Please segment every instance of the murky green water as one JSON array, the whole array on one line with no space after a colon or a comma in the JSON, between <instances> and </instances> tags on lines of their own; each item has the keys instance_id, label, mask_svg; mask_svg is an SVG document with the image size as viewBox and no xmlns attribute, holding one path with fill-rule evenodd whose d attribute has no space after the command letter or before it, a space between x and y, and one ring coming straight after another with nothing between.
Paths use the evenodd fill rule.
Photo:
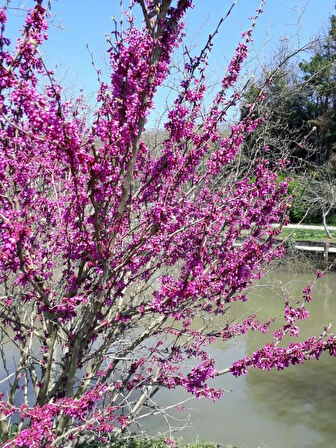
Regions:
<instances>
[{"instance_id":1,"label":"murky green water","mask_svg":"<svg viewBox=\"0 0 336 448\"><path fill-rule=\"evenodd\" d=\"M336 448L336 359L324 354L319 361L312 360L303 365L288 368L284 371L266 372L251 370L248 376L236 379L229 375L218 378L214 384L230 390L218 403L212 403L204 399L194 400L186 406L191 407L191 426L176 434L189 441L198 439L213 441L251 448L261 447L278 448ZM312 275L280 273L272 273L262 281L249 296L249 301L232 312L232 317L248 314L258 308L261 319L283 315L283 299L278 291L282 288L300 300L302 288L311 280ZM302 331L298 340L321 333L326 323L333 322L336 332L336 273L330 273L320 280L314 291L314 298L309 307L312 318L301 324ZM222 344L212 347L212 354L218 361L218 368L228 367L232 361L250 354L260 345L270 341L270 336L253 333L235 340L231 343ZM146 429L155 434L168 430L168 425L160 418L152 419L145 424ZM168 405L183 397L180 391L169 391L161 393L157 399ZM184 419L188 412L170 412L174 418ZM178 426L179 421L171 421L172 426Z\"/></svg>"}]
</instances>

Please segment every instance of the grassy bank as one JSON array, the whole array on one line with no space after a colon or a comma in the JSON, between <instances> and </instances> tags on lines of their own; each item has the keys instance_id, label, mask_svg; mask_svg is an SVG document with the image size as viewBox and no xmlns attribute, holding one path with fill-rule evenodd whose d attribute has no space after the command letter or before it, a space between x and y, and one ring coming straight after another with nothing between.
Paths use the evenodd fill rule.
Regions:
<instances>
[{"instance_id":1,"label":"grassy bank","mask_svg":"<svg viewBox=\"0 0 336 448\"><path fill-rule=\"evenodd\" d=\"M284 239L290 237L296 240L303 240L324 241L333 241L328 238L324 230L301 229L296 229L284 228L278 238ZM331 235L336 239L336 231L330 231Z\"/></svg>"},{"instance_id":2,"label":"grassy bank","mask_svg":"<svg viewBox=\"0 0 336 448\"><path fill-rule=\"evenodd\" d=\"M97 442L81 444L78 448L142 448L165 448L169 447L176 448L239 448L232 445L224 445L213 442L198 442L187 444L182 441L178 439L177 440L167 439L162 438L149 440L141 439L135 437L126 441L122 440L113 442L108 445L104 445Z\"/></svg>"}]
</instances>

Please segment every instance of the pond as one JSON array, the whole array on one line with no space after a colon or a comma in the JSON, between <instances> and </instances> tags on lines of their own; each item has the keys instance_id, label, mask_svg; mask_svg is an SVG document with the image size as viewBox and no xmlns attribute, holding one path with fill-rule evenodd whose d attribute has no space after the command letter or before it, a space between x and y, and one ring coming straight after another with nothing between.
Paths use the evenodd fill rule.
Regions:
<instances>
[{"instance_id":1,"label":"pond","mask_svg":"<svg viewBox=\"0 0 336 448\"><path fill-rule=\"evenodd\" d=\"M204 399L191 401L186 406L190 411L170 412L173 418L184 420L190 412L191 426L175 434L176 437L183 437L185 441L205 440L234 445L238 447L301 448L336 447L336 359L324 354L319 361L313 360L307 362L303 365L290 367L284 371L267 372L250 370L248 376L236 379L229 374L216 379L214 384L229 391L216 404ZM293 297L302 298L301 291L313 277L309 274L290 274L283 271L267 275L250 293L248 302L238 306L232 318L259 310L258 316L262 319L283 315L283 298L279 290L285 290ZM302 329L298 341L313 335L319 335L328 322L336 323L336 273L329 273L319 281L314 290L313 301L308 305L312 317L300 325ZM218 361L218 368L226 368L234 361L252 353L259 346L271 340L271 336L254 332L236 339L229 343L215 345L211 349L212 354ZM151 417L144 425L144 429L156 435L164 432L169 428L161 417ZM156 400L168 405L184 398L180 391L162 391ZM172 420L170 424L177 426L182 423Z\"/></svg>"}]
</instances>

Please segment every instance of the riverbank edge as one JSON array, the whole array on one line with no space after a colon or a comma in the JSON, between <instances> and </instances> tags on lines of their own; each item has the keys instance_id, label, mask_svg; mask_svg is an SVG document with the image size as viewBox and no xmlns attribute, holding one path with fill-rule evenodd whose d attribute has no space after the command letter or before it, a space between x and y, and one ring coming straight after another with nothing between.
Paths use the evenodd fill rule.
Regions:
<instances>
[{"instance_id":1,"label":"riverbank edge","mask_svg":"<svg viewBox=\"0 0 336 448\"><path fill-rule=\"evenodd\" d=\"M135 436L133 436L129 439L125 440L121 439L120 441L116 440L107 444L102 443L98 441L96 442L85 442L79 445L78 444L78 448L165 448L169 447L174 448L239 448L235 445L229 444L223 444L215 442L200 441L189 443L185 443L182 438L175 439L160 437L162 438L147 439Z\"/></svg>"},{"instance_id":2,"label":"riverbank edge","mask_svg":"<svg viewBox=\"0 0 336 448\"><path fill-rule=\"evenodd\" d=\"M280 258L274 259L268 266L263 266L262 271L266 273L273 270L280 270L293 273L304 274L314 274L317 269L323 272L327 272L336 273L336 258L334 253L327 261L323 253L315 252L304 252L298 251L294 248L285 247L285 254Z\"/></svg>"}]
</instances>

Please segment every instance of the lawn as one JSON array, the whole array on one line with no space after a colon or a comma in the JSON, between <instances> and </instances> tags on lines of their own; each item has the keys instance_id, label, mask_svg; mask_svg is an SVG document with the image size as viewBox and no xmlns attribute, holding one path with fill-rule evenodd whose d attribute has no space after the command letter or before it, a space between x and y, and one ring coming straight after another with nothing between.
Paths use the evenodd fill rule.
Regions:
<instances>
[{"instance_id":1,"label":"lawn","mask_svg":"<svg viewBox=\"0 0 336 448\"><path fill-rule=\"evenodd\" d=\"M284 228L279 236L282 240L283 239L290 237L296 240L304 240L327 241L334 241L334 237L336 243L336 231L331 231L333 239L328 238L324 230L301 229L294 229Z\"/></svg>"}]
</instances>

